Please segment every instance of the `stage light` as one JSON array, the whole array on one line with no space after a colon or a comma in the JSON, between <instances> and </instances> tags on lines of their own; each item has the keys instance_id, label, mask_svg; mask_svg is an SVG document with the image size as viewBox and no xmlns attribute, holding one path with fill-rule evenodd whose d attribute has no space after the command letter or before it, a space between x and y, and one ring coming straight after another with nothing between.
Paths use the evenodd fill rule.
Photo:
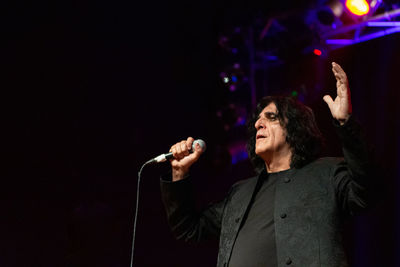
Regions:
<instances>
[{"instance_id":1,"label":"stage light","mask_svg":"<svg viewBox=\"0 0 400 267\"><path fill-rule=\"evenodd\" d=\"M339 0L329 0L323 7L319 8L316 14L317 17L319 21L322 25L331 26L333 26L337 20L341 17L344 11L344 7L343 3Z\"/></svg>"},{"instance_id":2,"label":"stage light","mask_svg":"<svg viewBox=\"0 0 400 267\"><path fill-rule=\"evenodd\" d=\"M313 52L315 55L320 56L322 55L322 51L318 49L314 49Z\"/></svg>"},{"instance_id":3,"label":"stage light","mask_svg":"<svg viewBox=\"0 0 400 267\"><path fill-rule=\"evenodd\" d=\"M242 86L247 82L247 78L239 63L234 63L234 64L227 66L224 71L221 72L219 76L225 88L232 92L236 91L244 87Z\"/></svg>"},{"instance_id":4,"label":"stage light","mask_svg":"<svg viewBox=\"0 0 400 267\"><path fill-rule=\"evenodd\" d=\"M351 13L352 13L358 16L362 16L368 14L368 13L370 9L368 2L365 1L367 0L347 0L345 4L345 5Z\"/></svg>"}]
</instances>

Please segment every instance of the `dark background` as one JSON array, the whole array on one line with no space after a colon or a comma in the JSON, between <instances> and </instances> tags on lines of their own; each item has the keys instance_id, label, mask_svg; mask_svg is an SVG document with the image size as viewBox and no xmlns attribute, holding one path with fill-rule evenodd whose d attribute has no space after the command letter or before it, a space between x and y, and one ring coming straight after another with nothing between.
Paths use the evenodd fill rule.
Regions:
<instances>
[{"instance_id":1,"label":"dark background","mask_svg":"<svg viewBox=\"0 0 400 267\"><path fill-rule=\"evenodd\" d=\"M209 148L192 171L198 191L199 205L221 198L233 182L250 176L252 172L248 160L230 165L230 157L224 149L228 136L215 112L230 100L218 79L222 58L218 45L219 34L237 25L247 26L252 17L261 14L267 16L285 9L302 7L305 1L288 1L274 4L251 1L245 4L220 1L188 2L180 5L160 1L143 3L112 1L71 1L67 3L39 1L32 2L22 1L2 4L0 23L2 39L1 51L2 131L3 170L1 191L0 266L129 266L138 170L145 161L168 150L173 143L190 136L205 139ZM400 35L396 34L334 51L323 59L307 56L289 58L285 64L261 74L270 77L268 90L258 89L258 96L280 92L277 83L288 87L319 82L322 89L307 92L305 102L315 109L318 122L329 143L324 154L334 156L341 155L340 146L334 133L329 112L321 97L326 93L335 94L335 81L330 72L330 61L340 63L348 74L352 91L354 114L364 126L369 140L375 146L377 159L385 171L381 178L388 189L384 199L367 213L348 222L345 233L347 253L354 266L400 266L400 260L396 254L399 249L400 234L399 221L400 160L399 91L398 80L400 65L399 47ZM167 164L144 168L142 181L136 244L135 266L215 266L218 243L208 242L190 246L174 240L168 228L159 193L159 175L169 170Z\"/></svg>"}]
</instances>

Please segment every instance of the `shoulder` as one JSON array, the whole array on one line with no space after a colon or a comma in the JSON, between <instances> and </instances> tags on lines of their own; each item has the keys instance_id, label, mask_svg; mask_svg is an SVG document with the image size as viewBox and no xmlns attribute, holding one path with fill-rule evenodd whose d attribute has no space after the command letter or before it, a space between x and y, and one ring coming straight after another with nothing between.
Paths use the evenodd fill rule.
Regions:
<instances>
[{"instance_id":1,"label":"shoulder","mask_svg":"<svg viewBox=\"0 0 400 267\"><path fill-rule=\"evenodd\" d=\"M247 178L242 180L240 180L233 184L231 188L231 191L233 191L237 190L242 189L253 186L257 181L258 180L258 176L254 176L254 177Z\"/></svg>"},{"instance_id":2,"label":"shoulder","mask_svg":"<svg viewBox=\"0 0 400 267\"><path fill-rule=\"evenodd\" d=\"M340 163L343 162L343 158L341 157L323 157L313 161L302 168L312 168L327 167L331 167L335 166Z\"/></svg>"},{"instance_id":3,"label":"shoulder","mask_svg":"<svg viewBox=\"0 0 400 267\"><path fill-rule=\"evenodd\" d=\"M309 176L310 174L313 176L328 176L332 175L337 168L344 163L344 159L340 157L323 157L318 159L317 159L304 166L298 170L298 174L303 174Z\"/></svg>"}]
</instances>

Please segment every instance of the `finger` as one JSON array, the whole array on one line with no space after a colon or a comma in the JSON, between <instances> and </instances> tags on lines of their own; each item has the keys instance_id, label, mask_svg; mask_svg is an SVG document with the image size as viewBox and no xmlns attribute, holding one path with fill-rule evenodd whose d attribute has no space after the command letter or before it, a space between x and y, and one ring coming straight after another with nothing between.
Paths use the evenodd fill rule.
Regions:
<instances>
[{"instance_id":1,"label":"finger","mask_svg":"<svg viewBox=\"0 0 400 267\"><path fill-rule=\"evenodd\" d=\"M336 79L338 82L342 82L342 76L341 78L340 74L336 73L334 73L334 75Z\"/></svg>"},{"instance_id":2,"label":"finger","mask_svg":"<svg viewBox=\"0 0 400 267\"><path fill-rule=\"evenodd\" d=\"M332 62L332 69L336 71L337 72L343 71L342 67L337 63L336 62Z\"/></svg>"},{"instance_id":3,"label":"finger","mask_svg":"<svg viewBox=\"0 0 400 267\"><path fill-rule=\"evenodd\" d=\"M197 160L203 152L203 150L199 143L195 143L194 150L192 154L194 159L196 159Z\"/></svg>"},{"instance_id":4,"label":"finger","mask_svg":"<svg viewBox=\"0 0 400 267\"><path fill-rule=\"evenodd\" d=\"M181 157L182 152L181 145L180 143L182 142L180 142L176 144L175 147L177 154L177 155L180 159Z\"/></svg>"},{"instance_id":5,"label":"finger","mask_svg":"<svg viewBox=\"0 0 400 267\"><path fill-rule=\"evenodd\" d=\"M187 142L185 141L181 141L180 146L182 155L185 156L189 154L189 150L187 146Z\"/></svg>"},{"instance_id":6,"label":"finger","mask_svg":"<svg viewBox=\"0 0 400 267\"><path fill-rule=\"evenodd\" d=\"M332 62L332 67L338 72L344 72L343 68L337 63L336 62Z\"/></svg>"},{"instance_id":7,"label":"finger","mask_svg":"<svg viewBox=\"0 0 400 267\"><path fill-rule=\"evenodd\" d=\"M189 150L192 149L192 145L194 141L194 138L190 137L188 137L186 141L187 145L187 146Z\"/></svg>"},{"instance_id":8,"label":"finger","mask_svg":"<svg viewBox=\"0 0 400 267\"><path fill-rule=\"evenodd\" d=\"M334 62L332 64L332 68L335 75L336 77L336 73L340 78L340 79L345 80L347 80L347 76L345 72L342 67L338 64Z\"/></svg>"},{"instance_id":9,"label":"finger","mask_svg":"<svg viewBox=\"0 0 400 267\"><path fill-rule=\"evenodd\" d=\"M335 68L332 68L332 71L337 81L339 81L341 77L340 76L338 72Z\"/></svg>"},{"instance_id":10,"label":"finger","mask_svg":"<svg viewBox=\"0 0 400 267\"><path fill-rule=\"evenodd\" d=\"M333 106L334 102L332 98L330 97L332 96L326 95L323 97L323 99L327 104L331 111L333 108Z\"/></svg>"},{"instance_id":11,"label":"finger","mask_svg":"<svg viewBox=\"0 0 400 267\"><path fill-rule=\"evenodd\" d=\"M199 152L203 153L204 152L204 148L201 146L199 142L196 142L194 149L194 152Z\"/></svg>"},{"instance_id":12,"label":"finger","mask_svg":"<svg viewBox=\"0 0 400 267\"><path fill-rule=\"evenodd\" d=\"M334 75L337 76L337 79L344 83L347 83L347 76L344 72L340 72Z\"/></svg>"},{"instance_id":13,"label":"finger","mask_svg":"<svg viewBox=\"0 0 400 267\"><path fill-rule=\"evenodd\" d=\"M337 80L338 79L343 79L347 78L346 74L341 70L333 68L332 69L333 73Z\"/></svg>"},{"instance_id":14,"label":"finger","mask_svg":"<svg viewBox=\"0 0 400 267\"><path fill-rule=\"evenodd\" d=\"M176 159L177 157L176 145L173 145L170 150L170 152L172 152L174 158Z\"/></svg>"}]
</instances>

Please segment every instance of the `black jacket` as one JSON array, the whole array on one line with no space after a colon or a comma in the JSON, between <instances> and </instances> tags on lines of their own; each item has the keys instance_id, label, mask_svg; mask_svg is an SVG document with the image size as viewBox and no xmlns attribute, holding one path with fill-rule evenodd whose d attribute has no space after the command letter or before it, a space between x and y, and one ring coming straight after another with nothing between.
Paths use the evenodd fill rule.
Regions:
<instances>
[{"instance_id":1,"label":"black jacket","mask_svg":"<svg viewBox=\"0 0 400 267\"><path fill-rule=\"evenodd\" d=\"M351 118L344 126L336 127L343 144L344 158L321 158L299 169L291 169L285 179L277 182L276 186L274 216L278 266L304 266L311 267L316 266L331 267L348 266L342 243L341 231L343 219L365 208L369 199L368 190L373 172L373 168L368 158L369 154L360 133L360 126ZM161 181L161 191L171 229L177 238L189 241L197 241L213 236L219 238L219 250L217 267L228 266L233 246L245 213L248 208L259 177L254 177L234 184L225 199L218 203L212 205L200 212L195 210L191 190L190 177L177 182Z\"/></svg>"}]
</instances>

